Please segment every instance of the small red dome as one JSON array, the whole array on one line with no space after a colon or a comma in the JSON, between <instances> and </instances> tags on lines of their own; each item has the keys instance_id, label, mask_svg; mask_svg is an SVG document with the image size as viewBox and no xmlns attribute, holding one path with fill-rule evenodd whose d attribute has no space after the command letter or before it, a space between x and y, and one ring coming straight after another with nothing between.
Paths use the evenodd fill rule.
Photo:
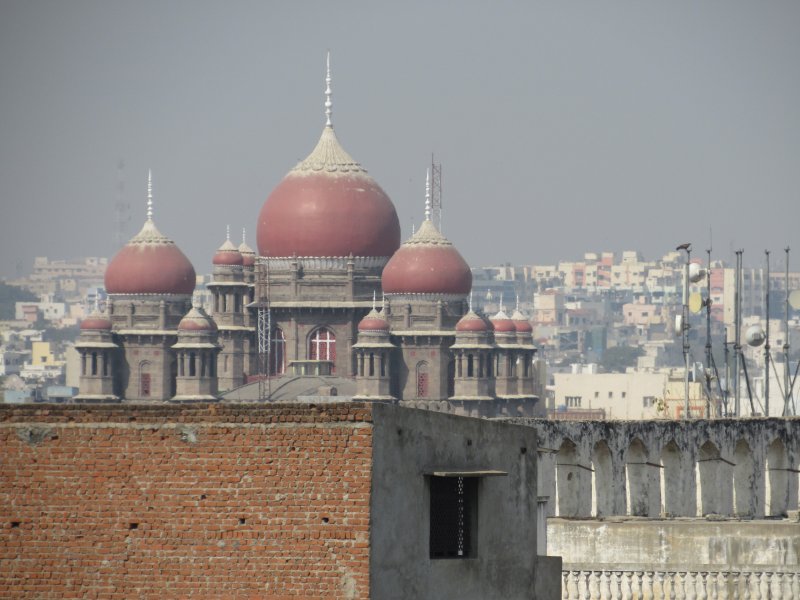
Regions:
<instances>
[{"instance_id":1,"label":"small red dome","mask_svg":"<svg viewBox=\"0 0 800 600\"><path fill-rule=\"evenodd\" d=\"M436 228L430 220L425 220L414 236L402 245L385 266L382 276L382 286L385 294L444 294L465 295L470 292L472 284L472 276L469 266L453 245Z\"/></svg>"},{"instance_id":2,"label":"small red dome","mask_svg":"<svg viewBox=\"0 0 800 600\"><path fill-rule=\"evenodd\" d=\"M213 319L201 308L193 307L182 319L178 326L178 331L204 331L213 332L218 330L217 326Z\"/></svg>"},{"instance_id":3,"label":"small red dome","mask_svg":"<svg viewBox=\"0 0 800 600\"><path fill-rule=\"evenodd\" d=\"M516 331L522 333L531 333L533 329L530 323L526 317L518 310L516 310L511 318L514 324Z\"/></svg>"},{"instance_id":4,"label":"small red dome","mask_svg":"<svg viewBox=\"0 0 800 600\"><path fill-rule=\"evenodd\" d=\"M461 318L456 325L456 332L486 332L489 330L489 326L484 319L471 310Z\"/></svg>"},{"instance_id":5,"label":"small red dome","mask_svg":"<svg viewBox=\"0 0 800 600\"><path fill-rule=\"evenodd\" d=\"M112 323L108 317L100 313L95 312L90 315L81 321L80 326L80 330L101 330L110 331L112 328Z\"/></svg>"},{"instance_id":6,"label":"small red dome","mask_svg":"<svg viewBox=\"0 0 800 600\"><path fill-rule=\"evenodd\" d=\"M191 294L195 288L196 276L192 264L171 239L164 236L156 228L152 220L148 219L140 232L133 238L117 253L108 266L105 275L105 286L108 294Z\"/></svg>"},{"instance_id":7,"label":"small red dome","mask_svg":"<svg viewBox=\"0 0 800 600\"><path fill-rule=\"evenodd\" d=\"M240 251L227 239L217 251L214 256L212 261L214 265L223 266L239 266L243 265L243 257Z\"/></svg>"},{"instance_id":8,"label":"small red dome","mask_svg":"<svg viewBox=\"0 0 800 600\"><path fill-rule=\"evenodd\" d=\"M389 324L384 315L373 308L370 313L365 316L358 324L358 332L365 332L374 331L379 332L388 332L390 328Z\"/></svg>"},{"instance_id":9,"label":"small red dome","mask_svg":"<svg viewBox=\"0 0 800 600\"><path fill-rule=\"evenodd\" d=\"M237 248L242 256L243 262L243 266L248 267L254 267L256 260L256 256L254 251L244 242Z\"/></svg>"},{"instance_id":10,"label":"small red dome","mask_svg":"<svg viewBox=\"0 0 800 600\"><path fill-rule=\"evenodd\" d=\"M512 333L517 331L514 323L502 310L490 319L490 320L496 333Z\"/></svg>"},{"instance_id":11,"label":"small red dome","mask_svg":"<svg viewBox=\"0 0 800 600\"><path fill-rule=\"evenodd\" d=\"M393 255L400 243L400 225L394 206L386 194L361 166L350 157L339 144L332 127L326 126L317 145L310 155L289 172L268 197L262 208L258 219L257 242L259 253L263 256L280 257L344 257L349 256L388 257Z\"/></svg>"}]
</instances>

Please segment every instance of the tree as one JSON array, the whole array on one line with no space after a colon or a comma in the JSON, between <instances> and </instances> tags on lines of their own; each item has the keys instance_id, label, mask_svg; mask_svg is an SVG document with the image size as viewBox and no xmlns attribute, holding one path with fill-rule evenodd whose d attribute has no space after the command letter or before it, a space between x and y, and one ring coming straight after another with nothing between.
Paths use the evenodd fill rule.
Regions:
<instances>
[{"instance_id":1,"label":"tree","mask_svg":"<svg viewBox=\"0 0 800 600\"><path fill-rule=\"evenodd\" d=\"M627 367L635 366L638 358L644 354L644 350L639 347L621 346L617 346L606 349L603 353L602 359L600 363L606 372L624 372Z\"/></svg>"},{"instance_id":2,"label":"tree","mask_svg":"<svg viewBox=\"0 0 800 600\"><path fill-rule=\"evenodd\" d=\"M15 302L37 302L38 299L36 295L24 289L15 286L9 285L4 282L0 281L0 320L11 320L15 318Z\"/></svg>"}]
</instances>

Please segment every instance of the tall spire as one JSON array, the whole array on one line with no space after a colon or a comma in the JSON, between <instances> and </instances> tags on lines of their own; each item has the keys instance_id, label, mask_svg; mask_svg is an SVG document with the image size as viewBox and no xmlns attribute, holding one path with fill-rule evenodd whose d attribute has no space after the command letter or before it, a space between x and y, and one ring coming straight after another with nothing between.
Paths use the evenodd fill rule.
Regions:
<instances>
[{"instance_id":1,"label":"tall spire","mask_svg":"<svg viewBox=\"0 0 800 600\"><path fill-rule=\"evenodd\" d=\"M430 169L427 169L426 174L425 202L425 221L431 221L431 198L430 175Z\"/></svg>"},{"instance_id":2,"label":"tall spire","mask_svg":"<svg viewBox=\"0 0 800 600\"><path fill-rule=\"evenodd\" d=\"M147 212L146 210L147 221L152 221L153 213L153 204L152 181L152 173L151 169L148 169L147 199Z\"/></svg>"},{"instance_id":3,"label":"tall spire","mask_svg":"<svg viewBox=\"0 0 800 600\"><path fill-rule=\"evenodd\" d=\"M330 58L330 52L328 49L326 61L326 87L325 94L326 98L325 103L326 127L332 127L332 98L331 81Z\"/></svg>"}]
</instances>

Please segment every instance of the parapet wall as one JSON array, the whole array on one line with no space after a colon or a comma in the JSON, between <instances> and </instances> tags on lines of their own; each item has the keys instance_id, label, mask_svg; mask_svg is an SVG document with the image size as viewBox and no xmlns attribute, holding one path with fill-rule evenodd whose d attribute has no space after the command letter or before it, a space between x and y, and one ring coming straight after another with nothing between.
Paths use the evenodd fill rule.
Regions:
<instances>
[{"instance_id":1,"label":"parapet wall","mask_svg":"<svg viewBox=\"0 0 800 600\"><path fill-rule=\"evenodd\" d=\"M661 517L701 517L709 515L742 518L781 517L798 508L798 470L800 466L800 417L787 418L724 419L716 420L589 421L571 422L515 419L511 422L534 426L540 439L539 493L549 497L548 516L575 518L622 516Z\"/></svg>"},{"instance_id":2,"label":"parapet wall","mask_svg":"<svg viewBox=\"0 0 800 600\"><path fill-rule=\"evenodd\" d=\"M0 597L44 598L282 597L369 598L369 519L372 448L372 414L368 405L340 404L318 407L301 405L260 407L231 405L165 406L47 406L0 407Z\"/></svg>"}]
</instances>

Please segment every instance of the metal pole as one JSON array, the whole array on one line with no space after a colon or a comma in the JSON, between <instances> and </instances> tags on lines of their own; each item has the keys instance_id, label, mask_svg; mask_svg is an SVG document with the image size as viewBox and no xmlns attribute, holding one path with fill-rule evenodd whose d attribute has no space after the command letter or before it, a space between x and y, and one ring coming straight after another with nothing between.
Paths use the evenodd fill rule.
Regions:
<instances>
[{"instance_id":1,"label":"metal pole","mask_svg":"<svg viewBox=\"0 0 800 600\"><path fill-rule=\"evenodd\" d=\"M706 310L706 374L707 400L706 417L711 419L711 400L712 396L711 381L712 367L713 361L711 339L711 321L710 317L711 309L711 247L707 251L707 264L706 283L707 287Z\"/></svg>"},{"instance_id":2,"label":"metal pole","mask_svg":"<svg viewBox=\"0 0 800 600\"><path fill-rule=\"evenodd\" d=\"M689 314L688 304L689 290L689 274L690 254L691 250L688 246L684 248L686 252L686 262L684 270L683 302L682 313L682 334L684 361L684 419L690 418L689 394L689 343L688 332L689 324L688 320Z\"/></svg>"},{"instance_id":3,"label":"metal pole","mask_svg":"<svg viewBox=\"0 0 800 600\"><path fill-rule=\"evenodd\" d=\"M784 320L785 332L785 336L783 348L784 354L784 390L785 392L783 416L789 415L795 411L790 411L790 401L792 396L790 387L789 364L789 351L790 347L789 342L789 297L790 293L789 286L789 253L790 249L787 245L785 249L785 316Z\"/></svg>"},{"instance_id":4,"label":"metal pole","mask_svg":"<svg viewBox=\"0 0 800 600\"><path fill-rule=\"evenodd\" d=\"M740 387L739 383L740 363L740 352L741 348L740 341L740 335L741 301L740 297L742 276L741 272L742 256L743 250L736 250L735 292L734 302L735 310L734 352L734 379L733 383L734 387L734 413L736 417L740 416Z\"/></svg>"},{"instance_id":5,"label":"metal pole","mask_svg":"<svg viewBox=\"0 0 800 600\"><path fill-rule=\"evenodd\" d=\"M730 343L728 339L728 334L726 329L726 340L724 344L725 375L725 381L726 383L724 391L724 408L726 417L730 416L729 409L730 383L730 366L729 347Z\"/></svg>"},{"instance_id":6,"label":"metal pole","mask_svg":"<svg viewBox=\"0 0 800 600\"><path fill-rule=\"evenodd\" d=\"M770 277L770 267L769 258L770 252L765 249L766 271L766 283L765 302L766 322L765 341L764 358L765 364L764 405L765 417L769 417L769 383L770 375L769 371L770 353L770 328L769 299Z\"/></svg>"}]
</instances>

